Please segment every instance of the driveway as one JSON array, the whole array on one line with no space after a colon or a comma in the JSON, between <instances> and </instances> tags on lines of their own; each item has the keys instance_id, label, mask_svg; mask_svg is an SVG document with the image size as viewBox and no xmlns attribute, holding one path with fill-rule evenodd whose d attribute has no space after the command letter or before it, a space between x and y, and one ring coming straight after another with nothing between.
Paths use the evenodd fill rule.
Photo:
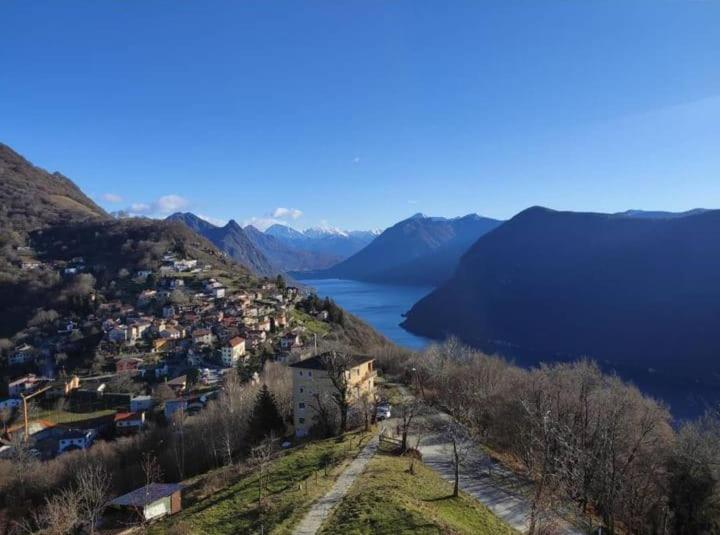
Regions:
<instances>
[{"instance_id":1,"label":"driveway","mask_svg":"<svg viewBox=\"0 0 720 535\"><path fill-rule=\"evenodd\" d=\"M479 445L470 449L466 462L460 471L459 485L461 489L488 507L494 514L519 531L528 532L531 504L527 497L532 489L532 483L526 479L497 463L487 456ZM454 471L451 461L452 444L444 431L452 420L452 416L430 407L428 414L419 419L413 427L423 429L419 446L423 462L450 482L454 482ZM558 533L564 535L583 535L585 531L556 516L555 521ZM410 444L415 444L417 433L413 437L411 428ZM401 386L401 391L405 396L409 396L408 390ZM396 425L394 419L387 424Z\"/></svg>"}]
</instances>

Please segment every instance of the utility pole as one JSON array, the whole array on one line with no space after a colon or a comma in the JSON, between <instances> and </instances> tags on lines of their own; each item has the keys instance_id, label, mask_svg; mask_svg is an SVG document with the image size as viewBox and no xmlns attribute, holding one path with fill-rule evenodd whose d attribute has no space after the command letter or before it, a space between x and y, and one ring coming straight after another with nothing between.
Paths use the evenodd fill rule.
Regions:
<instances>
[{"instance_id":1,"label":"utility pole","mask_svg":"<svg viewBox=\"0 0 720 535\"><path fill-rule=\"evenodd\" d=\"M20 394L23 401L24 425L24 441L27 442L29 438L28 425L28 406L27 401L32 398L46 391L51 388L51 385L47 385L42 388L28 395Z\"/></svg>"}]
</instances>

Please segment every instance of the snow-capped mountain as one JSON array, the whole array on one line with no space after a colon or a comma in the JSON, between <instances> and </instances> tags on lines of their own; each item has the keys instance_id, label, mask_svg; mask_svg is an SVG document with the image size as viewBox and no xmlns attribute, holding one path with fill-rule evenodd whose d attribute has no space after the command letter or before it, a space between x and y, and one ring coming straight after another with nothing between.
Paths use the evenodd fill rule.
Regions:
<instances>
[{"instance_id":1,"label":"snow-capped mountain","mask_svg":"<svg viewBox=\"0 0 720 535\"><path fill-rule=\"evenodd\" d=\"M326 259L329 255L339 262L351 256L366 246L379 235L379 231L348 231L327 225L323 225L306 229L302 232L285 225L275 224L266 229L265 233L281 241L294 249L316 253L322 255Z\"/></svg>"}]
</instances>

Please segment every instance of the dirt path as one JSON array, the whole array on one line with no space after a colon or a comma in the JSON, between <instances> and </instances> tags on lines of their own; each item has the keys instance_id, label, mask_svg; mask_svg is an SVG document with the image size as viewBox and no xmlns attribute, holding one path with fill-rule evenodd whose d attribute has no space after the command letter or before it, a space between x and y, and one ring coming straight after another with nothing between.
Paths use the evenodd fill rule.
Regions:
<instances>
[{"instance_id":1,"label":"dirt path","mask_svg":"<svg viewBox=\"0 0 720 535\"><path fill-rule=\"evenodd\" d=\"M376 435L371 440L358 455L338 477L330 491L312 505L311 509L300 522L293 532L296 535L313 535L318 532L325 520L329 515L334 507L340 503L358 476L363 472L371 458L375 455L378 447L379 439Z\"/></svg>"}]
</instances>

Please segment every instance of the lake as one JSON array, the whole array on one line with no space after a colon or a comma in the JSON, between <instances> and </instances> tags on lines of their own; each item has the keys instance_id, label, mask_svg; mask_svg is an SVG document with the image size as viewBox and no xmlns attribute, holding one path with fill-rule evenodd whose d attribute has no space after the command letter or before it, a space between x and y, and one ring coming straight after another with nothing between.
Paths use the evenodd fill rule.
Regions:
<instances>
[{"instance_id":1,"label":"lake","mask_svg":"<svg viewBox=\"0 0 720 535\"><path fill-rule=\"evenodd\" d=\"M419 349L428 344L428 340L408 332L398 325L403 321L402 314L406 313L417 301L432 291L432 287L399 286L338 279L314 279L301 281L306 285L314 288L320 297L328 297L349 312L365 321L392 341L401 346L413 349Z\"/></svg>"},{"instance_id":2,"label":"lake","mask_svg":"<svg viewBox=\"0 0 720 535\"><path fill-rule=\"evenodd\" d=\"M403 319L402 314L408 311L412 305L431 291L432 287L416 287L369 283L349 280L324 279L322 280L302 280L303 283L316 289L319 296L331 298L342 307L363 320L397 344L412 349L420 349L428 344L430 340L414 335L398 325ZM720 405L720 388L701 380L693 380L636 368L613 366L608 363L599 363L606 373L616 373L626 380L635 384L645 393L663 401L670 406L673 416L679 420L697 417L708 407ZM566 360L545 355L505 354L519 365L529 367L537 365L540 361Z\"/></svg>"}]
</instances>

